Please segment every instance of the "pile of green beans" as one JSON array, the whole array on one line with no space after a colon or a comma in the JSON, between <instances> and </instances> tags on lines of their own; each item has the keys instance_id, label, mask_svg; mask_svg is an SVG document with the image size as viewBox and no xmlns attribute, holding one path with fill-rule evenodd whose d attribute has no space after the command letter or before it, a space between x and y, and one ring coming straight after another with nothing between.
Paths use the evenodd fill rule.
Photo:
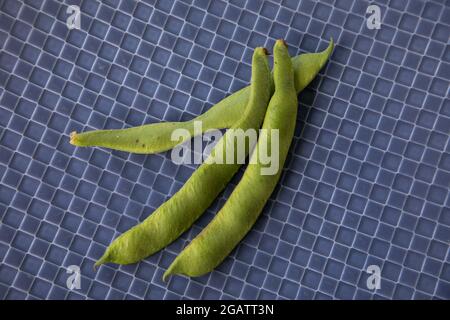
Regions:
<instances>
[{"instance_id":1,"label":"pile of green beans","mask_svg":"<svg viewBox=\"0 0 450 320\"><path fill-rule=\"evenodd\" d=\"M133 263L143 259L165 247L177 238L192 225L195 220L207 209L237 171L241 165L236 162L230 164L226 163L222 164L212 163L207 159L191 176L179 191L142 222L121 235L113 241L104 254L96 264L96 266L108 262L123 264ZM242 117L232 128L237 129L242 129L242 135L246 129L258 130L263 121L272 88L269 65L267 60L266 51L262 48L256 48L253 55L252 81L250 88L250 95L247 107ZM222 153L222 159L226 159L226 150L230 150L229 143L236 143L236 139L229 139L226 132L211 152L210 158L215 157L218 152ZM237 150L237 146L232 149Z\"/></svg>"},{"instance_id":2,"label":"pile of green beans","mask_svg":"<svg viewBox=\"0 0 450 320\"><path fill-rule=\"evenodd\" d=\"M267 51L263 48L255 48L252 59L252 75L250 85L229 96L198 117L186 122L165 122L124 129L108 130L99 130L81 133L70 133L70 143L76 146L98 146L125 151L145 154L166 151L183 142L171 140L174 129L186 129L194 136L194 121L202 121L202 133L212 129L239 129L246 142L245 157L252 150L249 163L242 178L223 207L211 222L179 255L170 266L164 275L164 279L173 274L183 274L189 276L199 276L209 272L221 263L252 227L277 184L294 134L298 104L297 96L314 78L327 61L334 47L332 38L327 48L322 52L299 55L291 59L284 41L279 39L274 46L274 71L271 75L267 58ZM155 253L168 245L184 233L212 203L238 170L241 165L239 161L232 163L216 163L207 160L199 166L179 191L142 222L119 236L108 247L95 266L107 263L128 264L137 262ZM260 135L256 146L251 146L245 131L249 129L258 130L261 126L266 130L278 130L280 142L278 146L279 167L274 175L261 175L261 169L266 165L259 161L257 154L259 149L268 148L270 153L271 135ZM234 144L233 150L237 152L236 142L240 138L227 132L211 150L210 159L220 154L222 159L226 159L230 144Z\"/></svg>"}]
</instances>

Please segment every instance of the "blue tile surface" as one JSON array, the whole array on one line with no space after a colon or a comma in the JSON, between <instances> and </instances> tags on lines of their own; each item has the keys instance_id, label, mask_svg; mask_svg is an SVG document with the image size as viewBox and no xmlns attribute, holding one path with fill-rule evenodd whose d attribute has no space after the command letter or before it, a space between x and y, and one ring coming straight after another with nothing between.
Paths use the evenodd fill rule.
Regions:
<instances>
[{"instance_id":1,"label":"blue tile surface","mask_svg":"<svg viewBox=\"0 0 450 320\"><path fill-rule=\"evenodd\" d=\"M310 0L239 1L73 0L81 9L81 31L66 28L67 5L55 0L2 0L0 10L0 299L419 299L450 299L450 143L450 104L448 100L450 72L450 7L448 1L394 0L363 1L329 0L318 3ZM210 106L248 83L252 50L256 45L271 48L276 38L286 38L292 55L324 49L332 36L337 44L329 63L300 96L297 130L283 176L256 226L216 271L196 279L172 277L168 283L162 282L162 274L178 252L207 224L229 195L238 178L187 233L164 250L138 264L122 267L107 265L94 272L93 264L113 238L145 218L185 182L195 166L175 166L167 153L145 156L94 148L75 148L67 142L70 131L129 127L151 122L188 120L207 110ZM379 31L366 28L366 9L369 4L378 4L383 15ZM378 265L381 270L381 289L371 290L366 287L368 265ZM69 290L66 285L68 265L81 267L81 288Z\"/></svg>"}]
</instances>

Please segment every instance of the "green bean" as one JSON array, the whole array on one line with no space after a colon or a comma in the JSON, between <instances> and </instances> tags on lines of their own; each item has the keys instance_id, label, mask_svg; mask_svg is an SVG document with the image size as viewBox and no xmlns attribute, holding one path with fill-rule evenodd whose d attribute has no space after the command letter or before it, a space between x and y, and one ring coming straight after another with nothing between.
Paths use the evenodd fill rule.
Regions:
<instances>
[{"instance_id":1,"label":"green bean","mask_svg":"<svg viewBox=\"0 0 450 320\"><path fill-rule=\"evenodd\" d=\"M236 147L237 139L232 138L231 131L227 131L215 146L206 160L191 176L178 192L141 223L124 233L114 240L96 264L96 266L109 262L120 264L127 264L137 262L167 246L185 231L210 205L241 166L238 162L220 164L209 161L221 155L224 160L232 142ZM256 48L252 60L252 76L248 104L237 123L232 128L244 131L249 129L258 130L261 126L272 90L272 84L269 65L267 60L265 48ZM237 152L237 147L233 150Z\"/></svg>"},{"instance_id":2,"label":"green bean","mask_svg":"<svg viewBox=\"0 0 450 320\"><path fill-rule=\"evenodd\" d=\"M170 274L183 274L189 276L200 276L213 270L226 257L248 232L257 219L264 206L274 189L279 179L293 137L296 121L297 108L298 104L296 91L294 85L294 78L292 65L287 48L283 40L278 40L274 47L274 72L275 92L269 103L262 128L270 131L274 129L279 133L278 157L280 165L274 175L265 175L260 172L266 165L261 162L259 155L259 149L266 148L272 153L271 147L272 143L270 134L265 135L260 134L257 145L251 156L250 162L240 181L222 208L214 218L190 244L177 256L164 275L164 281Z\"/></svg>"},{"instance_id":3,"label":"green bean","mask_svg":"<svg viewBox=\"0 0 450 320\"><path fill-rule=\"evenodd\" d=\"M244 109L247 104L250 93L249 87L245 87L216 104L203 114L189 121L183 122L166 122L154 123L141 126L123 129L105 130L97 130L80 133L72 132L70 138L70 143L76 146L99 146L123 151L146 154L157 153L169 150L186 140L182 138L178 140L172 140L171 137L173 130L178 128L188 130L193 137L194 135L194 121L202 121L202 133L212 129L220 129L229 128L239 121L242 115ZM311 53L298 55L292 59L295 79L295 86L297 93L301 92L314 78L327 61L332 51L334 45L332 38L326 50L318 53Z\"/></svg>"}]
</instances>

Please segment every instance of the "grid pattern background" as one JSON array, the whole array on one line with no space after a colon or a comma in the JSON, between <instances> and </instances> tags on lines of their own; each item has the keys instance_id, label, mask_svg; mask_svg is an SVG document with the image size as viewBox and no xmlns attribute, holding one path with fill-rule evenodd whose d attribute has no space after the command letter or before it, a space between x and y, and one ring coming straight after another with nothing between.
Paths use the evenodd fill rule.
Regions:
<instances>
[{"instance_id":1,"label":"grid pattern background","mask_svg":"<svg viewBox=\"0 0 450 320\"><path fill-rule=\"evenodd\" d=\"M381 30L369 30L365 25L367 1L332 0L316 2L309 0L257 1L188 0L182 1L82 0L0 0L0 299L314 299L450 299L449 245L450 241L450 105L448 97L450 70L450 6L448 1L395 0L375 1L382 10ZM168 283L162 282L162 274L179 251L209 222L238 182L238 176L195 226L163 251L138 264L123 266L105 265L94 273L93 264L113 238L145 218L182 185L196 167L173 165L168 153L144 156L95 148L73 148L68 142L69 132L106 128L120 128L153 122L191 119L249 82L252 49L257 46L271 48L276 38L286 38L292 55L323 50L332 36L337 44L329 63L300 97L297 131L281 181L254 228L219 268L202 278L172 277ZM68 3L81 6L81 30L69 30L66 25ZM69 290L66 286L68 265L80 265L82 277L80 290ZM381 289L374 291L366 287L368 265L381 267Z\"/></svg>"}]
</instances>

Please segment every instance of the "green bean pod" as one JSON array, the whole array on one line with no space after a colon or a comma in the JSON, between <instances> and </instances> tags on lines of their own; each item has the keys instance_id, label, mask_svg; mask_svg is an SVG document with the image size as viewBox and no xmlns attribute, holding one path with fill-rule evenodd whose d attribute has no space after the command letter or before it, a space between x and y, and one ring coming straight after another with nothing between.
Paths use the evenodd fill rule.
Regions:
<instances>
[{"instance_id":1,"label":"green bean pod","mask_svg":"<svg viewBox=\"0 0 450 320\"><path fill-rule=\"evenodd\" d=\"M170 274L181 274L189 276L200 276L211 271L222 262L225 258L242 239L252 227L277 184L294 134L298 104L297 95L294 84L294 76L292 64L287 48L283 40L278 40L274 47L274 74L275 90L268 107L262 128L270 131L274 129L278 130L279 138L278 150L279 160L278 170L272 175L261 175L261 169L268 165L261 163L258 153L261 148L267 148L271 154L271 134L260 135L257 145L251 156L249 164L242 178L222 208L208 225L202 231L176 258L165 273L163 277L165 281Z\"/></svg>"},{"instance_id":2,"label":"green bean pod","mask_svg":"<svg viewBox=\"0 0 450 320\"><path fill-rule=\"evenodd\" d=\"M165 247L177 238L192 225L195 220L207 209L237 171L241 165L236 162L230 163L211 163L211 159L221 155L225 160L231 143L236 144L238 140L231 137L231 131L227 131L212 150L205 162L193 173L180 190L141 223L124 233L114 240L96 264L96 266L109 262L120 264L130 264L141 260ZM266 50L262 48L255 48L252 60L252 76L248 103L239 120L232 128L245 130L250 129L258 130L262 124L270 96L273 90ZM233 148L237 155L237 147Z\"/></svg>"},{"instance_id":3,"label":"green bean pod","mask_svg":"<svg viewBox=\"0 0 450 320\"><path fill-rule=\"evenodd\" d=\"M124 129L102 130L97 130L80 133L72 132L70 136L70 143L76 146L97 146L135 153L150 154L166 151L171 149L180 143L185 141L183 138L176 140L171 139L172 132L178 128L188 130L193 137L194 135L194 121L202 121L202 133L212 129L219 129L230 128L241 119L244 110L247 104L250 93L250 87L245 87L217 103L204 113L189 121L181 122L165 122L155 123ZM329 44L324 51L316 53L301 54L293 58L292 62L294 70L295 86L297 93L301 92L314 78L327 61L333 49L334 45L332 38Z\"/></svg>"}]
</instances>

